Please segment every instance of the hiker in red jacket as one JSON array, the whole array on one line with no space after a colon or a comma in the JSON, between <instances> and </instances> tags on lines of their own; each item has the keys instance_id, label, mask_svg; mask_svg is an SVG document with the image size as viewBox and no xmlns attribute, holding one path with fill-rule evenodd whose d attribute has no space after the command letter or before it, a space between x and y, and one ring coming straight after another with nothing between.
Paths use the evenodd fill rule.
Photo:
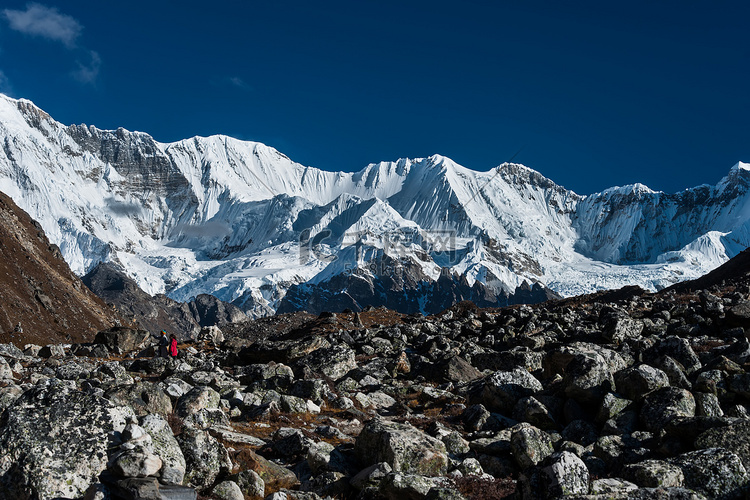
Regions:
<instances>
[{"instance_id":1,"label":"hiker in red jacket","mask_svg":"<svg viewBox=\"0 0 750 500\"><path fill-rule=\"evenodd\" d=\"M169 354L173 357L177 357L178 352L177 345L177 340L175 335L171 333L170 337L169 350Z\"/></svg>"}]
</instances>

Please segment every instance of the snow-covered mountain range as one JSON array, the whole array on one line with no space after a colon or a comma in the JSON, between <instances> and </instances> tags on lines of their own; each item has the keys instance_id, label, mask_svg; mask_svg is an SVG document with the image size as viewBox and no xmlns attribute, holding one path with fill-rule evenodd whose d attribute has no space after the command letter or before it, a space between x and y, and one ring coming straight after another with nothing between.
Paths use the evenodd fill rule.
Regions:
<instances>
[{"instance_id":1,"label":"snow-covered mountain range","mask_svg":"<svg viewBox=\"0 0 750 500\"><path fill-rule=\"evenodd\" d=\"M488 297L507 296L530 284L540 284L564 296L633 284L652 290L704 274L750 245L750 165L738 162L716 186L704 185L675 194L658 193L638 184L582 196L564 188L525 166L507 163L487 172L472 171L440 155L372 164L354 173L324 171L298 164L271 147L224 136L198 137L168 144L157 142L146 133L100 130L92 126L60 124L32 103L0 95L0 189L39 222L76 274L84 275L101 261L118 263L149 294L163 293L182 302L205 292L234 303L255 316L295 308L323 290L346 297L342 304L362 305L362 287L372 296L385 293L430 294L442 289L426 286L448 276L457 285ZM409 297L410 302L426 310L430 297ZM373 283L392 276L403 276L385 288ZM291 288L295 302L283 301Z\"/></svg>"}]
</instances>

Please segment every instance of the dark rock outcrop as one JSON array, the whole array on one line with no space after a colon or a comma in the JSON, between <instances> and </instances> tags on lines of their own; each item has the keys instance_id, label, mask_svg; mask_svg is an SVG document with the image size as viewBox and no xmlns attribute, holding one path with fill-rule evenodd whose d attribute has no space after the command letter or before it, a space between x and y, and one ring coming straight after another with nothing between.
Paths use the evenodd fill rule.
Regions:
<instances>
[{"instance_id":1,"label":"dark rock outcrop","mask_svg":"<svg viewBox=\"0 0 750 500\"><path fill-rule=\"evenodd\" d=\"M202 327L219 326L246 319L245 314L238 308L209 295L200 295L190 302L182 303L173 300L163 295L152 296L141 290L137 284L115 265L111 263L100 263L82 278L83 283L97 295L120 311L122 315L141 327L151 332L157 332L163 329L170 333L191 336L198 333Z\"/></svg>"}]
</instances>

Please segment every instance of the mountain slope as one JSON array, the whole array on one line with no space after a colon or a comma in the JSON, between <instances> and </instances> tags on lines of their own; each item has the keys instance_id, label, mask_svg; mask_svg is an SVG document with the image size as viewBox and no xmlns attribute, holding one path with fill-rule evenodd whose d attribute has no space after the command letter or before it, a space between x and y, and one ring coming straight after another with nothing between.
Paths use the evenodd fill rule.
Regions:
<instances>
[{"instance_id":1,"label":"mountain slope","mask_svg":"<svg viewBox=\"0 0 750 500\"><path fill-rule=\"evenodd\" d=\"M44 345L51 343L92 341L97 332L110 327L119 321L118 315L100 299L93 294L70 269L63 259L57 247L49 242L41 228L7 196L0 192L0 305L0 343L12 342L21 347L28 342Z\"/></svg>"},{"instance_id":2,"label":"mountain slope","mask_svg":"<svg viewBox=\"0 0 750 500\"><path fill-rule=\"evenodd\" d=\"M512 294L525 283L538 284L566 296L629 285L655 289L706 273L750 244L749 166L739 163L715 186L702 186L672 195L653 191L641 185L614 188L587 196L577 195L523 165L506 164L487 172L472 171L440 155L372 164L357 172L329 172L302 166L270 147L223 136L197 137L169 144L158 143L147 134L123 130L103 131L86 125L62 125L28 101L0 97L0 188L37 219L75 272L82 276L101 262L112 262L123 268L145 292L186 302L204 292L233 303L255 317L276 311L290 287L306 284L308 291L342 273L354 273L368 281L370 291L385 286L380 275L366 272L368 260L379 255L408 263L409 275L393 287L411 289L409 283L419 277L419 290L431 289L446 269L472 287L478 282L489 298Z\"/></svg>"}]
</instances>

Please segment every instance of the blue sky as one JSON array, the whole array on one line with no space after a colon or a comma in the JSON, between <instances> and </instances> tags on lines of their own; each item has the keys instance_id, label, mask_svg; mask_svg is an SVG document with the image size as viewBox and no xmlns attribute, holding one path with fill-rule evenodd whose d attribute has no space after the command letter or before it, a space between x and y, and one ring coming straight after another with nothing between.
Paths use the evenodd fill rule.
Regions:
<instances>
[{"instance_id":1,"label":"blue sky","mask_svg":"<svg viewBox=\"0 0 750 500\"><path fill-rule=\"evenodd\" d=\"M120 127L147 132L158 141L169 142L198 135L224 134L271 145L301 164L332 170L358 170L370 162L442 154L467 167L485 171L511 158L532 168L581 195L637 181L668 193L719 180L737 160L750 162L750 2L639 1L582 2L430 1L333 1L97 2L70 0L63 2L4 2L0 12L0 92L30 99L64 124L83 123L107 129Z\"/></svg>"}]
</instances>

